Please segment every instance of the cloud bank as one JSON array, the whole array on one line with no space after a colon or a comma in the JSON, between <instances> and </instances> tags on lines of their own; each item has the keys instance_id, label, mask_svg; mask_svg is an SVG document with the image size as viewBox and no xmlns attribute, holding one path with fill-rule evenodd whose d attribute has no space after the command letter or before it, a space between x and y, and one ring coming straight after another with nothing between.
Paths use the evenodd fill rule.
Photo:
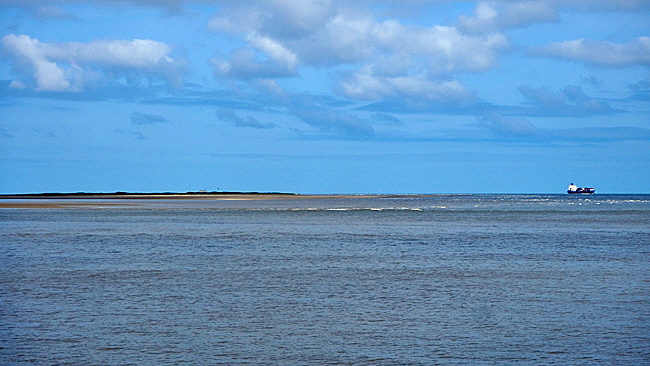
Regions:
<instances>
[{"instance_id":1,"label":"cloud bank","mask_svg":"<svg viewBox=\"0 0 650 366\"><path fill-rule=\"evenodd\" d=\"M71 20L78 3L127 8L132 5L179 11L173 15L181 15L184 7L209 4L204 13L209 22L196 25L206 27L213 34L203 34L215 53L193 62L209 65L200 83L207 81L210 71L226 88L216 93L211 86L199 93L188 84L181 90L159 99L165 85L180 85L186 70L184 62L176 58L172 46L164 42L147 39L46 43L25 34L10 34L0 38L0 46L11 61L18 78L7 81L11 95L34 95L74 99L124 99L182 105L213 105L220 108L215 116L233 126L260 129L279 127L250 116L239 116L236 111L274 106L328 136L381 136L381 120L364 117L363 111L443 114L478 118L482 127L500 136L529 137L540 133L526 118L533 117L582 117L617 113L611 101L592 98L574 84L558 90L525 85L518 88L524 103L512 106L490 104L490 95L479 95L470 85L476 85L476 75L498 68L500 58L519 51L516 44L512 47L507 31L545 23L561 23L567 12L638 11L649 8L648 2L637 0L616 1L610 0L471 1L457 8L468 15L450 15L446 22L415 16L419 10L435 11L438 5L445 7L447 1L414 1L268 0L223 1L181 0L45 0L36 5L32 1L12 0L7 2L30 10L36 19L53 21ZM616 43L599 40L577 39L535 47L522 55L553 58L612 68L650 66L650 37L637 37L626 43ZM164 122L160 116L133 113L130 122L140 125ZM316 92L308 85L307 75L317 75L326 86ZM158 84L138 93L133 86L141 81ZM310 98L299 95L301 91L286 91L293 85L299 85ZM331 93L329 101L320 103L318 93ZM637 91L637 100L647 100L647 92ZM263 90L262 95L248 92Z\"/></svg>"},{"instance_id":2,"label":"cloud bank","mask_svg":"<svg viewBox=\"0 0 650 366\"><path fill-rule=\"evenodd\" d=\"M552 22L558 20L558 14L556 6L547 2L541 1L524 1L520 2L480 2L478 3L473 17L462 15L458 19L458 28L464 32L472 34L497 32L502 30L514 28L524 27L534 23Z\"/></svg>"},{"instance_id":3,"label":"cloud bank","mask_svg":"<svg viewBox=\"0 0 650 366\"><path fill-rule=\"evenodd\" d=\"M582 88L578 86L571 85L563 88L556 92L551 91L546 88L532 88L528 86L520 86L519 90L526 100L526 103L534 109L527 111L528 115L548 116L559 117L583 117L597 115L606 115L616 112L613 108L605 102L592 98L585 94Z\"/></svg>"},{"instance_id":4,"label":"cloud bank","mask_svg":"<svg viewBox=\"0 0 650 366\"><path fill-rule=\"evenodd\" d=\"M183 65L169 56L172 50L170 46L162 42L138 39L130 40L104 40L85 43L74 42L58 43L44 43L27 35L8 34L0 39L1 44L6 53L12 56L15 70L34 81L36 91L82 91L87 84L100 80L104 75L127 74L134 73L144 77L164 80L179 85ZM24 86L23 81L17 81L14 86Z\"/></svg>"},{"instance_id":5,"label":"cloud bank","mask_svg":"<svg viewBox=\"0 0 650 366\"><path fill-rule=\"evenodd\" d=\"M213 32L228 32L242 37L246 45L231 52L230 57L211 59L215 74L220 78L246 80L299 76L299 67L323 67L341 70L337 88L340 94L352 99L375 100L386 97L397 97L427 101L464 100L472 95L461 83L453 78L455 72L478 72L488 70L496 65L499 52L509 45L506 37L498 33L483 35L468 35L451 26L437 26L427 27L403 24L395 20L379 21L370 13L332 1L295 1L244 2L241 6L232 5L217 13L208 24Z\"/></svg>"},{"instance_id":6,"label":"cloud bank","mask_svg":"<svg viewBox=\"0 0 650 366\"><path fill-rule=\"evenodd\" d=\"M534 55L582 62L601 67L609 67L650 66L650 37L639 37L628 43L624 44L618 44L604 41L581 39L553 43L549 45L535 48L531 51Z\"/></svg>"}]
</instances>

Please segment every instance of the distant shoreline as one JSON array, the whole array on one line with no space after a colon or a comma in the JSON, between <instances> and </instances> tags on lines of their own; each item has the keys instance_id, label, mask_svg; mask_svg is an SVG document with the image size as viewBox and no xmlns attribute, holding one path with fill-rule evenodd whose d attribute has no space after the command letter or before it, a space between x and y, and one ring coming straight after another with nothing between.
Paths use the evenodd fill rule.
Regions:
<instances>
[{"instance_id":1,"label":"distant shoreline","mask_svg":"<svg viewBox=\"0 0 650 366\"><path fill-rule=\"evenodd\" d=\"M192 199L221 198L237 196L242 197L257 197L261 198L268 197L288 197L299 196L298 194L292 193L268 192L270 193L248 192L155 192L151 193L137 192L112 192L108 193L102 192L76 192L74 193L40 193L18 194L0 194L0 199Z\"/></svg>"},{"instance_id":2,"label":"distant shoreline","mask_svg":"<svg viewBox=\"0 0 650 366\"><path fill-rule=\"evenodd\" d=\"M281 200L324 199L378 198L419 197L431 197L437 195L423 194L402 195L388 194L365 194L361 195L345 194L322 194L306 195L290 193L226 192L197 192L175 193L170 192L154 193L132 193L126 192L104 193L94 193L81 192L77 193L49 193L27 194L0 194L0 208L68 208L102 206L118 207L123 206L133 206L133 203L120 202L120 200L132 201L147 200L204 200L227 201L248 201Z\"/></svg>"},{"instance_id":3,"label":"distant shoreline","mask_svg":"<svg viewBox=\"0 0 650 366\"><path fill-rule=\"evenodd\" d=\"M144 193L140 192L77 192L75 193L39 193L17 194L0 194L0 200L5 199L226 199L231 198L254 199L290 199L313 198L350 198L373 197L425 197L440 196L435 194L307 194L272 192L163 192Z\"/></svg>"}]
</instances>

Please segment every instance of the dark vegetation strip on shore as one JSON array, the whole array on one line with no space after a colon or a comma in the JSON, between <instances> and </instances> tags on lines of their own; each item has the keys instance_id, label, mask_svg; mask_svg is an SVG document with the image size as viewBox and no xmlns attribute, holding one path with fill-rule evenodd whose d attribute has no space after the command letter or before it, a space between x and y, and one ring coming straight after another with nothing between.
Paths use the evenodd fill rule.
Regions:
<instances>
[{"instance_id":1,"label":"dark vegetation strip on shore","mask_svg":"<svg viewBox=\"0 0 650 366\"><path fill-rule=\"evenodd\" d=\"M127 192L94 192L58 193L41 193L19 194L0 194L0 199L64 199L87 198L150 198L179 197L185 196L190 197L202 196L206 197L219 196L242 195L262 196L275 195L297 196L299 194L293 193L267 192L218 192L214 191L208 192L201 191L197 192L161 192L149 193Z\"/></svg>"}]
</instances>

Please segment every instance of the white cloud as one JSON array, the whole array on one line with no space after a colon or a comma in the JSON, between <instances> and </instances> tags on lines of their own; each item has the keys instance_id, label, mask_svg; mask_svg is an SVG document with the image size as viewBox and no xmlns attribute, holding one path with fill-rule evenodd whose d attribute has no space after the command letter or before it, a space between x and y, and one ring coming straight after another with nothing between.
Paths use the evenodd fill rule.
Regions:
<instances>
[{"instance_id":1,"label":"white cloud","mask_svg":"<svg viewBox=\"0 0 650 366\"><path fill-rule=\"evenodd\" d=\"M149 40L135 39L131 41L125 40L97 41L85 44L79 43L65 43L54 50L62 53L61 58L66 57L71 57L81 63L96 63L121 67L151 70L156 69L160 63L170 63L174 61L167 55L171 52L171 48L166 43Z\"/></svg>"},{"instance_id":2,"label":"white cloud","mask_svg":"<svg viewBox=\"0 0 650 366\"><path fill-rule=\"evenodd\" d=\"M278 84L276 80L272 79L258 79L257 82L258 87L262 88L263 90L272 94L273 95L281 97L286 97L286 93L284 89Z\"/></svg>"},{"instance_id":3,"label":"white cloud","mask_svg":"<svg viewBox=\"0 0 650 366\"><path fill-rule=\"evenodd\" d=\"M443 103L465 101L474 97L460 81L452 80L456 72L481 72L495 66L499 52L508 46L508 39L502 34L468 35L451 26L423 26L407 25L393 19L379 21L372 16L369 9L346 7L342 2L301 0L265 3L249 2L241 7L231 6L213 18L209 27L215 31L228 31L242 36L247 45L232 52L228 59L211 59L216 76L244 80L255 80L297 76L301 66L331 68L335 75L348 75L338 82L338 92L346 97L362 100L378 100L384 98L406 98L411 101ZM343 68L355 68L356 72L337 72ZM303 22L302 17L312 21Z\"/></svg>"},{"instance_id":4,"label":"white cloud","mask_svg":"<svg viewBox=\"0 0 650 366\"><path fill-rule=\"evenodd\" d=\"M580 39L555 43L545 46L534 48L531 52L536 55L583 62L597 66L608 67L625 67L637 65L646 66L650 66L650 37L639 37L626 44L618 44L604 41Z\"/></svg>"},{"instance_id":5,"label":"white cloud","mask_svg":"<svg viewBox=\"0 0 650 366\"><path fill-rule=\"evenodd\" d=\"M22 90L26 88L26 85L22 82L18 80L13 80L12 82L11 80L9 87L13 89L20 90Z\"/></svg>"},{"instance_id":6,"label":"white cloud","mask_svg":"<svg viewBox=\"0 0 650 366\"><path fill-rule=\"evenodd\" d=\"M247 41L254 47L266 55L272 60L282 67L286 68L288 70L294 70L298 64L298 59L295 53L285 47L279 42L271 38L258 35L259 34L252 34L247 37Z\"/></svg>"},{"instance_id":7,"label":"white cloud","mask_svg":"<svg viewBox=\"0 0 650 366\"><path fill-rule=\"evenodd\" d=\"M395 91L391 88L389 84L373 75L372 68L367 66L350 77L341 81L340 86L340 92L347 97L354 99L365 100L380 100L382 97L395 95Z\"/></svg>"},{"instance_id":8,"label":"white cloud","mask_svg":"<svg viewBox=\"0 0 650 366\"><path fill-rule=\"evenodd\" d=\"M447 73L457 71L483 71L495 65L497 52L508 45L507 39L501 34L492 34L485 36L468 36L461 33L454 27L436 26L431 28L415 29L403 27L402 32L396 34L392 41L395 45L392 49L398 52L406 52L411 55L425 59L430 59L430 71L438 73Z\"/></svg>"},{"instance_id":9,"label":"white cloud","mask_svg":"<svg viewBox=\"0 0 650 366\"><path fill-rule=\"evenodd\" d=\"M210 60L214 68L215 76L247 80L252 79L256 80L282 77L295 76L296 72L295 65L291 63L283 63L281 58L274 59L252 48L245 48L234 51L231 55L229 60L224 60L214 59Z\"/></svg>"},{"instance_id":10,"label":"white cloud","mask_svg":"<svg viewBox=\"0 0 650 366\"><path fill-rule=\"evenodd\" d=\"M278 38L294 38L299 37L304 34L309 34L322 26L332 14L333 9L331 0L267 0L262 2L263 5L269 15L269 21L264 24L262 31Z\"/></svg>"},{"instance_id":11,"label":"white cloud","mask_svg":"<svg viewBox=\"0 0 650 366\"><path fill-rule=\"evenodd\" d=\"M371 67L365 67L350 77L341 81L339 88L340 94L353 99L374 101L386 98L402 98L415 102L440 103L466 102L474 98L473 94L467 90L463 84L456 80L431 80L422 74L390 77L374 75Z\"/></svg>"},{"instance_id":12,"label":"white cloud","mask_svg":"<svg viewBox=\"0 0 650 366\"><path fill-rule=\"evenodd\" d=\"M644 0L593 0L589 1L579 0L492 0L490 1L477 1L474 16L459 15L457 27L462 31L469 34L476 34L502 31L508 29L525 27L537 23L558 22L561 11L574 11L583 12L606 11L631 12L650 11L650 1Z\"/></svg>"},{"instance_id":13,"label":"white cloud","mask_svg":"<svg viewBox=\"0 0 650 366\"><path fill-rule=\"evenodd\" d=\"M587 96L581 87L577 86L569 85L557 91L551 91L545 88L531 88L527 86L523 86L519 87L519 91L526 99L529 105L538 110L535 114L549 116L586 116L610 114L615 110L608 104L603 101Z\"/></svg>"},{"instance_id":14,"label":"white cloud","mask_svg":"<svg viewBox=\"0 0 650 366\"><path fill-rule=\"evenodd\" d=\"M379 22L369 15L346 9L338 9L321 13L330 14L329 18L319 18L321 26L308 28L295 25L279 27L285 31L267 31L267 23L252 29L235 28L230 24L248 24L251 16L258 19L258 11L240 12L230 8L229 15L242 15L242 22L232 18L226 20L221 17L213 19L212 25L213 29L237 30L246 34L245 38L250 48L260 52L263 57L257 57L259 64L272 60L277 66L292 69L300 64L309 65L325 65L332 66L365 62L376 57L386 57L412 64L414 60L418 63L425 62L430 72L445 73L456 71L478 71L488 69L494 65L498 51L509 45L507 40L502 34L492 34L485 36L471 36L463 34L453 27L445 26L421 27L404 25L394 20ZM221 70L240 70L237 61L246 64L245 69L251 69L252 57L242 58L240 50L232 54L229 61L215 60L216 64L229 66ZM275 34L295 33L300 31L300 37L282 37ZM259 70L276 71L271 68L258 67ZM271 7L269 18L275 18Z\"/></svg>"},{"instance_id":15,"label":"white cloud","mask_svg":"<svg viewBox=\"0 0 650 366\"><path fill-rule=\"evenodd\" d=\"M479 2L476 8L474 17L470 17L463 15L459 16L458 25L459 29L467 33L489 33L511 28L524 27L533 23L556 21L558 17L556 6L547 1L521 1L517 2Z\"/></svg>"},{"instance_id":16,"label":"white cloud","mask_svg":"<svg viewBox=\"0 0 650 366\"><path fill-rule=\"evenodd\" d=\"M214 31L225 31L244 34L256 32L280 39L299 38L303 35L312 33L323 26L332 14L334 7L331 0L267 0L264 1L230 2L214 16L208 24L208 28Z\"/></svg>"},{"instance_id":17,"label":"white cloud","mask_svg":"<svg viewBox=\"0 0 650 366\"><path fill-rule=\"evenodd\" d=\"M263 22L262 11L260 8L251 6L241 6L239 7L232 7L223 9L209 21L207 28L214 32L227 32L237 34L242 34L251 33L257 31Z\"/></svg>"},{"instance_id":18,"label":"white cloud","mask_svg":"<svg viewBox=\"0 0 650 366\"><path fill-rule=\"evenodd\" d=\"M499 14L493 5L485 3L479 3L475 11L475 17L470 17L463 15L460 16L458 21L459 25L459 28L467 32L475 33L489 31L496 29L497 18Z\"/></svg>"},{"instance_id":19,"label":"white cloud","mask_svg":"<svg viewBox=\"0 0 650 366\"><path fill-rule=\"evenodd\" d=\"M97 78L99 73L103 72L107 74L125 72L138 72L179 84L180 78L181 64L170 57L171 47L164 43L151 40L117 40L95 41L87 43L70 42L66 43L43 43L26 35L18 35L10 34L3 37L0 41L4 49L14 56L17 70L28 70L35 81L37 90L46 91L78 91L83 89L85 82Z\"/></svg>"},{"instance_id":20,"label":"white cloud","mask_svg":"<svg viewBox=\"0 0 650 366\"><path fill-rule=\"evenodd\" d=\"M346 14L342 12L331 18L321 27L308 36L294 41L290 41L291 47L295 48L303 61L312 65L335 65L359 62L373 55L379 45L374 33L377 29L378 25L376 21L370 17L362 14Z\"/></svg>"}]
</instances>

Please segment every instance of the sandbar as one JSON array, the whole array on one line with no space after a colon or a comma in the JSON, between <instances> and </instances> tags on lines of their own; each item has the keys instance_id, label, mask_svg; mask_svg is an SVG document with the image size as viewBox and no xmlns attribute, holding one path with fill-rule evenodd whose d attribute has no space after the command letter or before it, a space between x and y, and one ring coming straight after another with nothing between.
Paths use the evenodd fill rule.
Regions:
<instances>
[{"instance_id":1,"label":"sandbar","mask_svg":"<svg viewBox=\"0 0 650 366\"><path fill-rule=\"evenodd\" d=\"M159 201L172 200L217 201L261 201L284 200L298 200L315 199L319 200L338 199L383 198L416 197L429 197L434 195L409 195L355 194L297 194L275 193L142 193L66 193L64 194L34 194L0 195L0 208L10 209L49 208L92 208L103 207L107 208L136 207L153 200Z\"/></svg>"}]
</instances>

